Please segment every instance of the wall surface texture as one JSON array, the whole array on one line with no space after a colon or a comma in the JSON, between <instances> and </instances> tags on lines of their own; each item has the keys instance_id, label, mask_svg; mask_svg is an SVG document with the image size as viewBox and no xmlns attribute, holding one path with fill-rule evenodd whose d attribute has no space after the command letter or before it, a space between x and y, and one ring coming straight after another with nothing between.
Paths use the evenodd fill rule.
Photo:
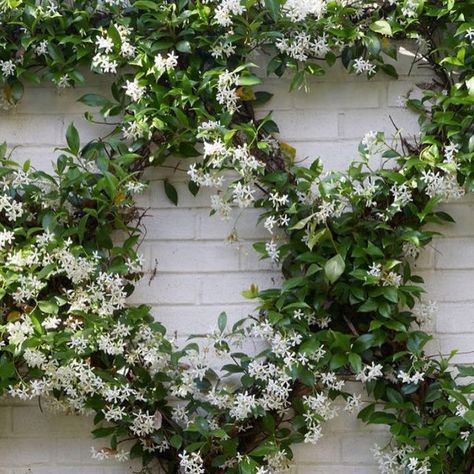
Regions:
<instances>
[{"instance_id":1,"label":"wall surface texture","mask_svg":"<svg viewBox=\"0 0 474 474\"><path fill-rule=\"evenodd\" d=\"M133 297L133 301L153 305L155 316L182 340L191 333L207 331L213 326L219 313L224 310L235 319L253 310L239 294L253 282L264 288L278 280L278 272L253 254L252 241L267 235L255 224L257 213L251 210L236 214L227 224L209 216L209 196L203 193L194 198L186 189L183 175L167 173L180 192L178 208L167 202L160 181L153 181L148 193L140 198L141 204L148 208L147 235L142 250L146 258L148 272ZM328 168L342 169L355 156L360 138L370 130L395 132L390 118L409 135L417 134L417 117L401 108L399 97L412 89L416 93L416 84L430 80L427 69L414 69L409 76L410 57L406 56L399 65L401 76L397 82L381 75L372 80L350 76L336 66L326 77L313 81L310 92L287 93L288 83L269 79L264 88L276 94L268 106L281 126L281 137L296 148L298 159L312 159L320 155ZM0 404L0 474L120 474L133 471L129 466L96 462L90 459L89 450L94 442L89 433L91 420L43 413L37 404L26 405L6 400ZM474 362L474 354L466 354L473 349L474 316L474 199L466 200L443 206L458 222L445 229L446 238L438 238L417 262L418 273L427 279L428 298L438 301L439 313L432 326L437 335L430 348L434 352L448 353L453 347L461 350L455 362ZM31 159L35 167L51 168L55 148L63 143L66 127L73 120L84 139L100 134L102 130L85 122L81 115L86 109L75 101L86 92L100 93L108 89L98 77L92 77L84 90L65 90L59 95L53 87L27 87L25 99L14 111L0 112L0 140L15 146L14 157L20 160ZM342 414L326 426L323 438L317 446L295 448L297 460L292 472L299 474L369 474L377 472L370 450L376 441L384 446L386 434L381 430L367 429L353 417ZM231 244L227 238L235 229L239 240ZM149 278L156 267L156 277Z\"/></svg>"}]
</instances>

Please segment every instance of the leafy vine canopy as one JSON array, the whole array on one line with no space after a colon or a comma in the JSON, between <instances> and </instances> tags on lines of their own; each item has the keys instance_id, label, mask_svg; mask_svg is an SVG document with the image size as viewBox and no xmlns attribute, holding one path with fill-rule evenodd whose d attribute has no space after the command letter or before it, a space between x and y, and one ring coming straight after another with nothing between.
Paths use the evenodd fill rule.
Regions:
<instances>
[{"instance_id":1,"label":"leafy vine canopy","mask_svg":"<svg viewBox=\"0 0 474 474\"><path fill-rule=\"evenodd\" d=\"M423 300L423 280L413 272L413 262L435 234L426 225L451 221L436 205L473 191L474 2L446 0L361 1L357 0L140 0L68 1L1 0L0 62L3 109L12 108L22 98L25 82L54 82L60 89L84 83L83 68L111 77L111 97L86 94L80 100L102 116L85 113L88 120L112 123L110 134L83 144L74 125L68 127L65 148L60 150L52 174L13 162L5 144L1 149L0 224L0 279L1 319L0 392L22 399L40 398L54 408L95 416L94 436L108 438L109 447L91 452L95 458L140 459L145 473L158 463L166 473L278 473L290 468L295 443L318 443L324 431L324 422L334 417L341 400L366 423L388 425L392 443L374 449L382 473L471 473L474 465L473 367L450 367L449 359L426 356L424 347L431 337L421 326L434 307ZM261 290L252 285L243 295L256 301L256 313L231 326L223 312L208 343L228 361L218 372L208 365L208 354L193 340L179 348L146 306L126 302L142 272L139 254L141 212L133 198L146 187L142 173L150 166L164 167L171 156L189 163L189 188L194 195L204 186L213 189L211 212L228 219L234 207L259 207L269 239L255 245L256 250L280 266L284 280L280 288ZM414 61L429 64L435 74L420 99L408 98L405 105L419 113L421 137L390 140L372 131L361 140L359 155L344 172L325 172L319 159L307 167L295 163L293 147L278 141L278 127L271 115L257 116L254 110L272 97L259 86L264 75L291 76L291 90L303 88L311 76L321 76L331 65L341 62L349 74L396 76L397 41L412 40L416 50ZM238 349L247 337L263 341L262 352L253 356ZM361 384L374 401L363 406L356 385ZM267 57L267 71L254 67L255 53ZM165 193L176 204L177 190L165 179ZM372 157L380 157L381 167L374 169ZM123 237L119 246L113 236L118 233Z\"/></svg>"}]
</instances>

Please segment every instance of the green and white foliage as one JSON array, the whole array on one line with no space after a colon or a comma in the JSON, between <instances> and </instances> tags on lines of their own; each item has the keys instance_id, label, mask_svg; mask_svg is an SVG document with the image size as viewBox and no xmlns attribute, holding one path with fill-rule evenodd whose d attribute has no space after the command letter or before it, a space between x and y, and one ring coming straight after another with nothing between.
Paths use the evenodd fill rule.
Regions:
<instances>
[{"instance_id":1,"label":"green and white foliage","mask_svg":"<svg viewBox=\"0 0 474 474\"><path fill-rule=\"evenodd\" d=\"M431 337L421 326L435 306L423 300L423 280L413 272L413 262L434 235L425 225L451 220L436 205L473 191L474 3L469 0L393 0L369 2L354 0L106 0L102 1L6 0L0 1L0 35L1 107L9 109L22 99L25 82L54 82L60 89L84 83L84 67L111 78L110 98L87 93L80 100L113 124L108 136L83 144L72 124L52 175L15 164L3 146L0 155L0 280L1 320L0 391L21 399L42 398L53 408L96 416L94 436L108 438L111 447L92 451L95 458L142 459L145 472L157 460L168 473L278 473L289 468L293 443L317 443L343 399L347 411L360 410L359 417L367 423L389 425L392 444L375 450L382 473L470 473L474 467L472 385L463 380L474 375L474 367L451 368L447 359L425 356L424 347ZM147 166L165 166L171 156L189 160L189 188L195 194L202 187L213 187L212 212L228 219L234 208L259 207L270 239L255 245L256 250L279 265L285 280L281 287L261 291L253 285L243 295L257 301L255 314L229 328L224 312L207 342L229 362L217 372L209 366L209 354L194 341L181 348L151 316L148 307L126 304L142 269L138 249L141 215L132 197L147 185L140 180ZM306 87L309 77L321 75L339 60L350 74L396 76L397 41L412 40L417 50L414 60L431 66L435 77L418 100L408 98L406 106L418 112L421 134L417 141L369 131L360 144L359 155L344 172L325 172L319 159L306 168L295 163L293 147L277 140L278 127L270 114L259 119L254 110L272 97L260 87L264 75L291 76L291 90ZM252 357L238 349L249 336L262 341L262 352ZM363 407L353 388L359 382L375 402ZM179 198L174 187L165 179L165 193L175 204ZM262 55L268 60L266 72L253 63ZM374 169L374 156L383 164Z\"/></svg>"}]
</instances>

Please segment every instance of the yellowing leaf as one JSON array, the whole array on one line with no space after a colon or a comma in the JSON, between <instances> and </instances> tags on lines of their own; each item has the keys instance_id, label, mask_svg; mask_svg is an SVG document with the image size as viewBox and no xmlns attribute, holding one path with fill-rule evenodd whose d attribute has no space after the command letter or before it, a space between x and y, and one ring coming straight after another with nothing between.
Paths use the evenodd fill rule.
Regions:
<instances>
[{"instance_id":1,"label":"yellowing leaf","mask_svg":"<svg viewBox=\"0 0 474 474\"><path fill-rule=\"evenodd\" d=\"M19 320L21 317L21 313L18 311L11 311L7 316L7 321L9 322L13 322Z\"/></svg>"},{"instance_id":2,"label":"yellowing leaf","mask_svg":"<svg viewBox=\"0 0 474 474\"><path fill-rule=\"evenodd\" d=\"M244 298L249 299L253 299L257 297L258 295L258 286L254 285L256 284L251 284L250 288L247 290L242 291L241 294Z\"/></svg>"},{"instance_id":3,"label":"yellowing leaf","mask_svg":"<svg viewBox=\"0 0 474 474\"><path fill-rule=\"evenodd\" d=\"M256 96L254 92L251 88L247 87L241 87L237 88L236 93L239 98L244 101L251 101L256 99Z\"/></svg>"},{"instance_id":4,"label":"yellowing leaf","mask_svg":"<svg viewBox=\"0 0 474 474\"><path fill-rule=\"evenodd\" d=\"M287 143L282 142L281 144L280 142L280 148L286 155L292 159L294 159L296 155L296 149Z\"/></svg>"}]
</instances>

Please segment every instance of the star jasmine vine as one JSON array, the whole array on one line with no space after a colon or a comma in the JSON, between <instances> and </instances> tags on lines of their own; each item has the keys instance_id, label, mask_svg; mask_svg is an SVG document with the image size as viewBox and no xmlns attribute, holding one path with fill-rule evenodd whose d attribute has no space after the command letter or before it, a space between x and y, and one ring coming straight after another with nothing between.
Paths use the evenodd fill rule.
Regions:
<instances>
[{"instance_id":1,"label":"star jasmine vine","mask_svg":"<svg viewBox=\"0 0 474 474\"><path fill-rule=\"evenodd\" d=\"M94 416L94 437L104 438L103 447L90 449L93 459L142 460L143 472L153 472L158 462L166 473L285 473L292 465L294 443L316 444L325 434L325 421L356 411L365 423L387 425L392 437L390 444L372 450L381 473L469 473L474 467L474 387L463 379L474 375L472 366L451 367L450 356L428 356L423 348L431 337L423 328L436 312L436 303L425 300L422 280L412 264L436 234L426 226L452 220L437 208L441 202L456 200L473 191L473 69L474 8L469 1L254 0L106 1L7 0L0 5L0 106L8 112L23 98L25 82L53 82L59 90L85 83L84 67L111 78L111 95L85 94L79 101L99 112L111 133L85 144L72 123L52 173L35 170L31 162L14 163L5 144L0 151L0 393L23 400L39 398L48 409ZM143 271L139 247L143 212L133 198L145 189L144 172L149 166L179 168L187 172L191 193L211 187L210 212L228 220L237 208L258 207L269 239L255 244L255 250L282 270L282 287L261 290L252 284L242 295L257 302L255 312L230 326L225 313L218 316L217 328L180 346L152 316L148 307L126 303ZM310 88L310 79L340 61L349 74L395 77L399 40L413 49L413 65L431 66L434 77L419 100L406 96L401 104L419 113L420 135L414 140L398 130L394 139L372 130L362 137L357 156L343 172L325 171L319 159L304 167L295 161L295 149L278 139L278 127L271 115L258 114L258 107L271 99L262 76L290 77L290 89ZM164 193L177 205L179 197L170 179L163 178ZM248 339L254 341L261 351L251 356L241 348ZM212 361L216 354L226 362L218 369ZM88 111L85 117L93 123L97 117Z\"/></svg>"}]
</instances>

